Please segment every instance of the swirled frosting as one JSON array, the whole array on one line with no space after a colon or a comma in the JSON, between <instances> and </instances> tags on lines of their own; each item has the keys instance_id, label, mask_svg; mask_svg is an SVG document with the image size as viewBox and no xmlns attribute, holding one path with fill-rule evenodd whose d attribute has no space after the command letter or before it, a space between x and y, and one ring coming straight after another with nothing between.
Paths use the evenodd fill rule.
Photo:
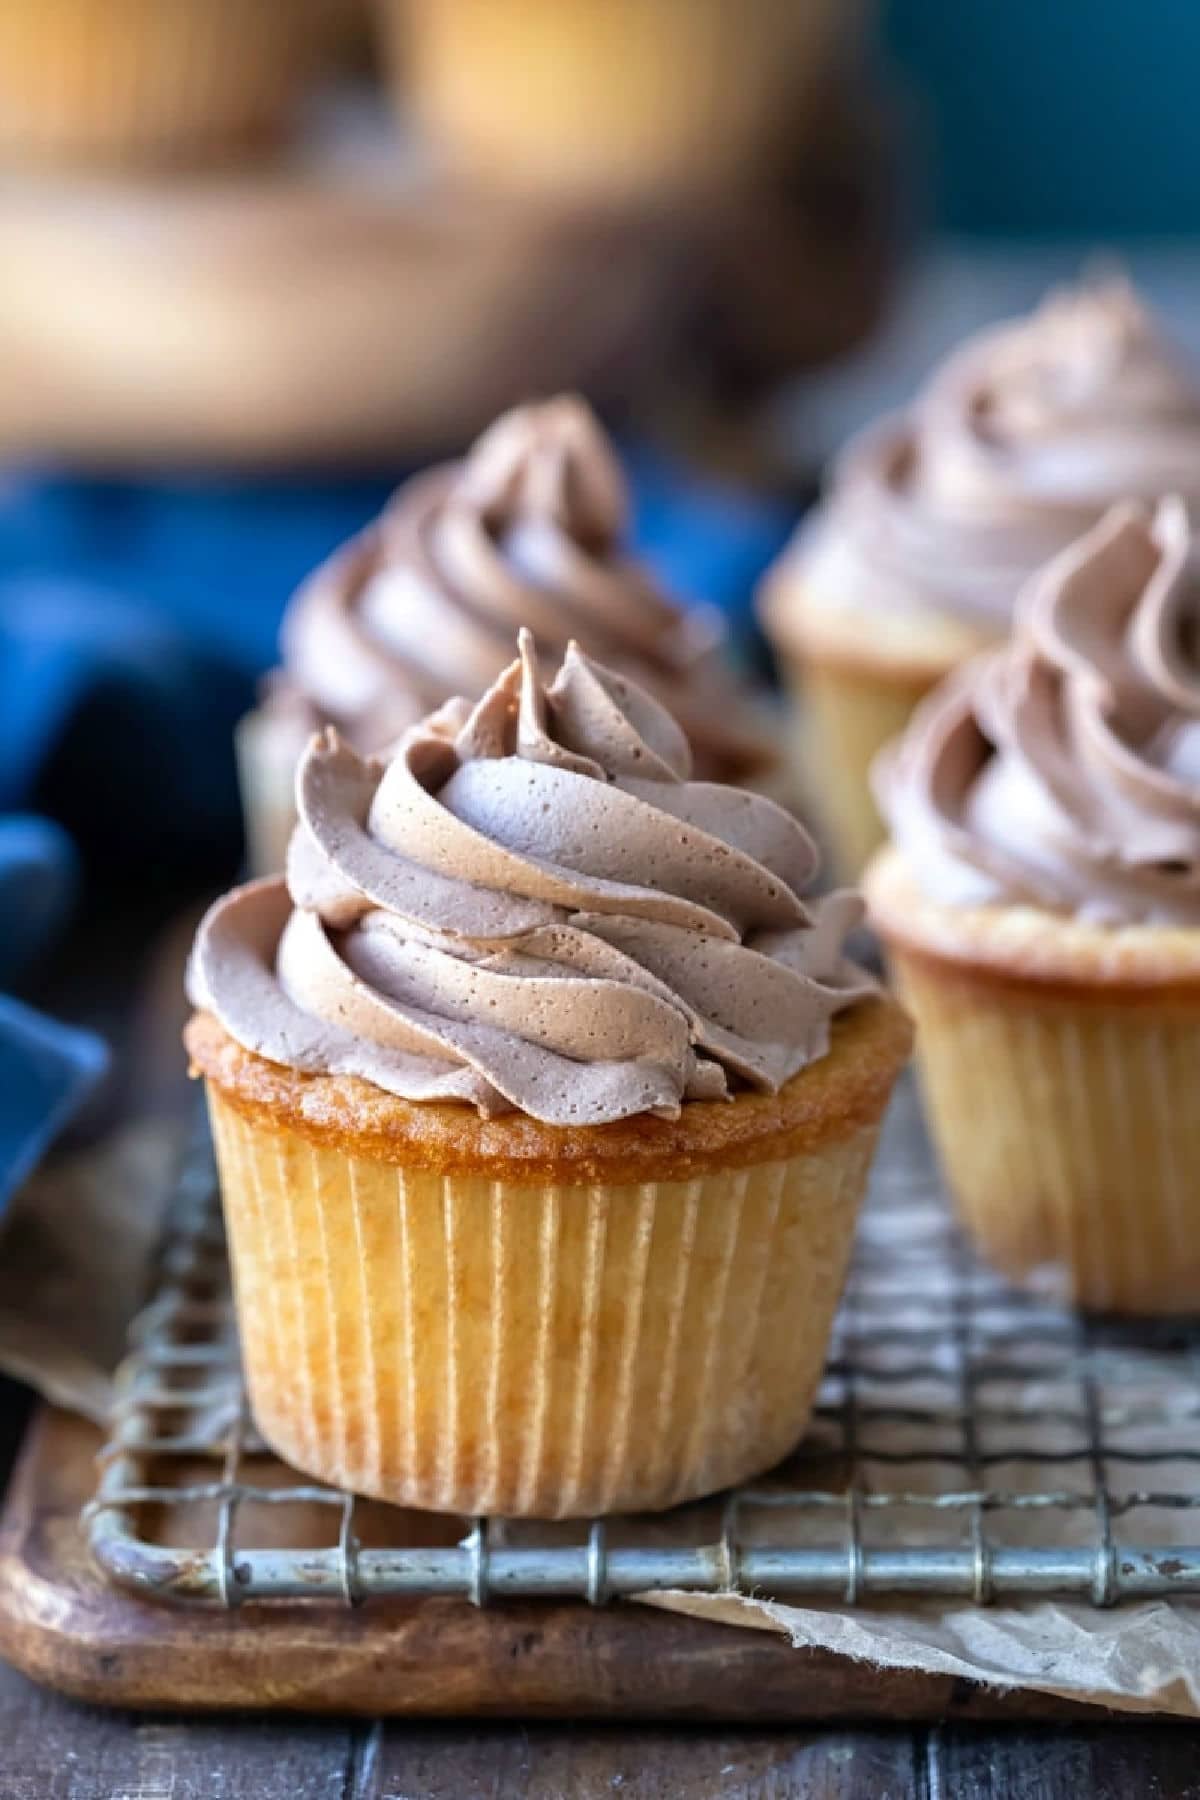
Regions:
<instances>
[{"instance_id":1,"label":"swirled frosting","mask_svg":"<svg viewBox=\"0 0 1200 1800\"><path fill-rule=\"evenodd\" d=\"M1050 563L1023 590L1012 644L969 663L919 708L906 735L877 765L877 795L895 837L931 898L952 903L1029 902L1101 923L1149 922L1200 925L1200 561L1184 503L1174 496L1152 510L1137 502L1115 507L1079 542Z\"/></svg>"},{"instance_id":2,"label":"swirled frosting","mask_svg":"<svg viewBox=\"0 0 1200 1800\"><path fill-rule=\"evenodd\" d=\"M970 340L935 373L906 416L886 421L852 443L837 467L828 500L797 543L808 591L838 594L871 609L934 610L961 618L987 634L1005 631L1021 583L1119 500L1177 492L1200 505L1200 383L1125 282L1113 281L1052 294L1032 316L991 329ZM781 600L779 626L786 632L788 611Z\"/></svg>"},{"instance_id":3,"label":"swirled frosting","mask_svg":"<svg viewBox=\"0 0 1200 1800\"><path fill-rule=\"evenodd\" d=\"M703 771L733 780L767 768L775 760L721 661L716 614L676 607L622 550L630 510L622 472L597 420L582 399L562 397L512 410L482 435L462 462L437 467L403 485L378 521L326 563L296 594L281 628L284 669L273 690L278 708L304 706L309 724L334 723L360 748L377 749L454 694L479 695L506 666L518 627L532 628L546 654L559 656L571 638L657 695L684 725Z\"/></svg>"},{"instance_id":4,"label":"swirled frosting","mask_svg":"<svg viewBox=\"0 0 1200 1800\"><path fill-rule=\"evenodd\" d=\"M799 896L817 862L811 839L791 815L760 794L691 780L689 747L682 732L651 696L570 646L551 686L541 686L527 632L519 656L475 706L456 699L406 734L388 761L363 758L331 728L313 739L296 772L297 823L286 878L249 884L215 904L201 926L190 966L189 995L248 1050L297 1070L359 1076L406 1100L464 1100L487 1115L515 1108L553 1125L591 1125L643 1113L674 1116L687 1098L718 1098L743 1085L772 1092L827 1049L832 1016L873 989L841 947L861 908L854 895L834 895L811 912Z\"/></svg>"}]
</instances>

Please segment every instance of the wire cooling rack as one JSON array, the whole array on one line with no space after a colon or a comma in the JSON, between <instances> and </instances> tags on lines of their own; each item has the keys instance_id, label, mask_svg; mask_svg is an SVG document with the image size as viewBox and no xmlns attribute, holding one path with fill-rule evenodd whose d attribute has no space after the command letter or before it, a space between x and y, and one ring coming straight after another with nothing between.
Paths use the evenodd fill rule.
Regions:
<instances>
[{"instance_id":1,"label":"wire cooling rack","mask_svg":"<svg viewBox=\"0 0 1200 1800\"><path fill-rule=\"evenodd\" d=\"M1200 1591L1200 1322L1127 1323L1081 1320L1056 1305L1048 1289L1013 1290L976 1261L952 1224L939 1190L911 1086L903 1087L887 1127L812 1427L799 1452L774 1475L677 1514L556 1526L489 1520L443 1520L383 1506L301 1480L268 1452L253 1430L242 1386L220 1213L207 1141L187 1159L172 1212L157 1295L137 1323L96 1496L85 1513L93 1553L113 1581L166 1599L226 1605L298 1597L348 1605L382 1595L461 1595L480 1605L514 1596L572 1596L595 1603L657 1589L729 1590L857 1603L884 1596L951 1595L983 1605L996 1598L1058 1594L1105 1606L1130 1598Z\"/></svg>"}]
</instances>

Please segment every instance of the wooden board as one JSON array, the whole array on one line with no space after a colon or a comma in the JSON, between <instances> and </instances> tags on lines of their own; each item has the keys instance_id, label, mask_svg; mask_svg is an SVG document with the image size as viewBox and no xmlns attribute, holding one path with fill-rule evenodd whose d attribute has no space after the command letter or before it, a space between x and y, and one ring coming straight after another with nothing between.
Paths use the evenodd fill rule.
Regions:
<instances>
[{"instance_id":1,"label":"wooden board","mask_svg":"<svg viewBox=\"0 0 1200 1800\"><path fill-rule=\"evenodd\" d=\"M530 394L577 386L614 405L629 401L655 369L677 312L675 263L645 221L521 206L420 181L387 144L366 172L320 162L167 182L142 176L104 182L66 176L4 181L0 218L0 362L10 377L0 393L0 448L10 453L130 467L216 462L279 468L359 462L381 467L461 446L503 408Z\"/></svg>"},{"instance_id":2,"label":"wooden board","mask_svg":"<svg viewBox=\"0 0 1200 1800\"><path fill-rule=\"evenodd\" d=\"M64 1414L45 1408L35 1421L21 1457L0 1526L0 1653L24 1673L79 1698L127 1707L184 1709L245 1708L379 1716L663 1719L761 1723L850 1718L898 1720L1104 1718L1105 1710L1032 1694L1004 1694L948 1678L873 1669L815 1651L797 1651L772 1634L691 1621L630 1604L595 1610L581 1603L509 1603L480 1611L460 1601L374 1602L358 1610L308 1603L249 1607L238 1613L179 1609L138 1600L111 1587L92 1566L79 1523L79 1510L93 1490L97 1431Z\"/></svg>"},{"instance_id":3,"label":"wooden board","mask_svg":"<svg viewBox=\"0 0 1200 1800\"><path fill-rule=\"evenodd\" d=\"M771 169L723 205L555 195L458 175L394 127L368 91L351 90L310 117L306 134L276 161L176 174L4 173L0 206L0 450L119 466L218 462L285 469L350 461L385 466L460 448L504 406L563 386L584 388L597 403L654 423L694 457L700 432L706 450L738 461L748 447L738 426L746 408L785 377L850 351L879 320L899 241L890 172L895 123L869 84L847 77L840 63L793 108Z\"/></svg>"}]
</instances>

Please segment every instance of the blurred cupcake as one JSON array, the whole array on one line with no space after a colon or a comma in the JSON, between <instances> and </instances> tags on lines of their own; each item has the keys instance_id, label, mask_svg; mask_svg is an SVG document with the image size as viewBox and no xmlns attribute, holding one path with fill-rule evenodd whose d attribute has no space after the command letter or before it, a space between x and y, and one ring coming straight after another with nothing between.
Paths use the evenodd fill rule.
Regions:
<instances>
[{"instance_id":1,"label":"blurred cupcake","mask_svg":"<svg viewBox=\"0 0 1200 1800\"><path fill-rule=\"evenodd\" d=\"M283 669L270 683L264 706L243 723L238 746L252 857L258 870L279 869L294 817L291 788L296 759L314 728L332 722L357 748L378 749L454 693L481 694L506 666L516 629L528 625L548 653L560 655L571 637L657 695L687 731L701 777L750 783L771 773L777 757L748 700L721 662L719 620L711 610L681 610L622 549L630 509L620 468L597 421L582 400L565 396L508 412L479 439L464 461L435 468L403 485L378 522L332 557L297 593L282 628Z\"/></svg>"},{"instance_id":2,"label":"blurred cupcake","mask_svg":"<svg viewBox=\"0 0 1200 1800\"><path fill-rule=\"evenodd\" d=\"M115 0L5 0L0 7L0 151L9 162L81 164L175 162L210 156L276 136L328 42L335 0Z\"/></svg>"},{"instance_id":3,"label":"blurred cupcake","mask_svg":"<svg viewBox=\"0 0 1200 1800\"><path fill-rule=\"evenodd\" d=\"M970 341L935 374L907 416L887 421L852 443L836 467L827 499L768 578L763 595L763 619L783 669L802 700L802 752L816 765L827 804L827 826L841 872L857 871L883 834L867 778L872 757L904 724L919 698L968 655L1006 636L1018 588L1033 571L1090 527L1115 500L1177 492L1200 502L1200 387L1127 284L1116 282L1053 294L1030 319L997 327Z\"/></svg>"},{"instance_id":4,"label":"blurred cupcake","mask_svg":"<svg viewBox=\"0 0 1200 1800\"><path fill-rule=\"evenodd\" d=\"M551 686L542 687L526 633L520 655L476 706L455 700L407 734L390 761L364 760L331 730L309 743L297 776L299 813L286 879L254 882L217 903L201 927L190 970L192 1065L206 1077L232 1248L244 1360L255 1417L269 1443L300 1470L394 1502L445 1511L555 1517L666 1506L749 1477L782 1457L805 1430L879 1120L910 1041L907 1020L842 953L859 904L844 893L809 911L799 894L814 872L814 847L796 820L763 796L690 781L687 739L650 695L570 647Z\"/></svg>"},{"instance_id":5,"label":"blurred cupcake","mask_svg":"<svg viewBox=\"0 0 1200 1800\"><path fill-rule=\"evenodd\" d=\"M412 107L430 140L455 163L493 180L596 197L735 185L770 156L845 31L845 9L828 0L614 0L379 0L405 111Z\"/></svg>"},{"instance_id":6,"label":"blurred cupcake","mask_svg":"<svg viewBox=\"0 0 1200 1800\"><path fill-rule=\"evenodd\" d=\"M868 870L868 902L915 1018L930 1122L963 1217L991 1258L1013 1275L1051 1264L1080 1304L1108 1310L1163 1312L1200 1308L1200 566L1184 506L1176 497L1152 511L1135 502L1116 508L1024 589L1013 644L972 662L923 703L904 738L879 764L878 793L895 842Z\"/></svg>"}]
</instances>

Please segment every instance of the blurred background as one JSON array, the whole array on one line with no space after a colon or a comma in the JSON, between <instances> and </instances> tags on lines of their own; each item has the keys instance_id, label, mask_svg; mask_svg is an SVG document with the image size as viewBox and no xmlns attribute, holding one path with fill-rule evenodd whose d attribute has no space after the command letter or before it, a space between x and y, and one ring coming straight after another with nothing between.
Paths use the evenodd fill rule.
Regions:
<instances>
[{"instance_id":1,"label":"blurred background","mask_svg":"<svg viewBox=\"0 0 1200 1800\"><path fill-rule=\"evenodd\" d=\"M455 453L507 403L569 387L586 392L617 434L635 489L637 542L675 592L723 606L743 656L760 658L748 604L756 581L812 497L824 460L854 426L908 394L932 360L974 324L1020 309L1099 254L1123 261L1184 340L1197 341L1200 114L1192 92L1200 19L1192 0L1104 0L1087 8L1008 0L376 0L5 0L0 9L0 749L0 980L16 985L79 891L138 896L163 915L178 894L227 879L242 853L230 732L275 656L279 616L295 583L429 459Z\"/></svg>"}]
</instances>

